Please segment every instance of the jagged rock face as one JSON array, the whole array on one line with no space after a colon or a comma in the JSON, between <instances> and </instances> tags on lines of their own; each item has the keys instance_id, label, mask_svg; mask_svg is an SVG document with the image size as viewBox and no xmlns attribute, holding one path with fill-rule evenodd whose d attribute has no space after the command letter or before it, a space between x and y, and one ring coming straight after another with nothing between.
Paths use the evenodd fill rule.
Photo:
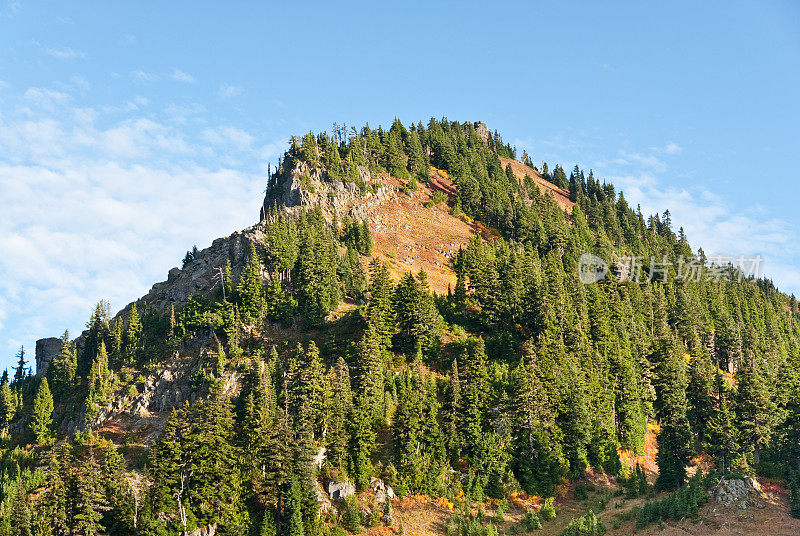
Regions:
<instances>
[{"instance_id":1,"label":"jagged rock face","mask_svg":"<svg viewBox=\"0 0 800 536\"><path fill-rule=\"evenodd\" d=\"M173 305L178 309L193 295L207 296L219 286L219 272L230 259L234 281L246 263L250 251L251 245L255 245L257 251L263 255L265 251L263 224L259 223L243 230L235 232L227 237L215 239L209 247L199 251L197 257L182 268L175 267L169 270L167 280L154 284L146 295L124 307L116 316L126 320L135 302L141 315L145 304L156 309L162 313L168 313ZM37 374L43 374L53 357L60 352L60 339L49 338L37 340ZM74 341L79 353L82 349L86 330ZM39 364L40 345L42 366ZM53 341L58 341L58 349Z\"/></svg>"},{"instance_id":2,"label":"jagged rock face","mask_svg":"<svg viewBox=\"0 0 800 536\"><path fill-rule=\"evenodd\" d=\"M46 374L49 367L52 362L59 354L62 348L62 341L58 338L51 337L43 339L37 340L35 350L36 376L40 377Z\"/></svg>"},{"instance_id":3,"label":"jagged rock face","mask_svg":"<svg viewBox=\"0 0 800 536\"><path fill-rule=\"evenodd\" d=\"M473 127L475 130L477 135L485 142L487 142L490 134L489 130L486 124L482 122L478 121L473 123Z\"/></svg>"},{"instance_id":4,"label":"jagged rock face","mask_svg":"<svg viewBox=\"0 0 800 536\"><path fill-rule=\"evenodd\" d=\"M274 175L267 190L261 211L262 222L273 208L282 207L290 212L297 212L304 209L319 206L326 220L330 222L335 218L341 220L346 217L362 220L368 218L379 204L389 199L394 191L385 176L373 177L366 166L359 166L359 174L366 185L377 185L376 190L368 189L363 195L356 183L346 182L332 178L324 168L311 168L303 161L296 161L290 169L282 169Z\"/></svg>"},{"instance_id":5,"label":"jagged rock face","mask_svg":"<svg viewBox=\"0 0 800 536\"><path fill-rule=\"evenodd\" d=\"M236 232L227 237L214 240L210 247L200 251L195 259L182 268L174 268L169 271L168 280L154 284L149 293L136 302L145 302L163 312L168 311L172 305L181 305L192 295L206 295L219 284L219 269L224 267L226 262L230 260L234 278L245 265L252 243L262 255L265 251L263 226L258 224L241 231ZM130 304L120 312L126 316L132 304Z\"/></svg>"}]
</instances>

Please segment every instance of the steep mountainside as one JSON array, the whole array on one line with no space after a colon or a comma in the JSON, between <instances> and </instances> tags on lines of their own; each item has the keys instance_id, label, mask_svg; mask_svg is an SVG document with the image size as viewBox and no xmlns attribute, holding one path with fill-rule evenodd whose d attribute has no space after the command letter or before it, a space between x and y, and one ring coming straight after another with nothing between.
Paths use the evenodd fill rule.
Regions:
<instances>
[{"instance_id":1,"label":"steep mountainside","mask_svg":"<svg viewBox=\"0 0 800 536\"><path fill-rule=\"evenodd\" d=\"M426 124L313 134L294 139L270 178L257 224L188 253L149 293L112 316L107 303L99 301L80 337L39 340L34 377L22 363L0 381L0 534L88 534L329 536L360 532L492 536L525 532L571 535L649 531L657 526L703 534L745 531L751 519L787 534L796 531L800 506L800 330L797 300L732 265L710 265L666 213L646 216L630 208L621 192L576 168L568 177L561 166L536 168L483 124L432 120ZM662 259L660 265L643 265L633 278L614 258ZM611 266L585 280L585 257ZM686 277L686 262L698 266L703 278Z\"/></svg>"}]
</instances>

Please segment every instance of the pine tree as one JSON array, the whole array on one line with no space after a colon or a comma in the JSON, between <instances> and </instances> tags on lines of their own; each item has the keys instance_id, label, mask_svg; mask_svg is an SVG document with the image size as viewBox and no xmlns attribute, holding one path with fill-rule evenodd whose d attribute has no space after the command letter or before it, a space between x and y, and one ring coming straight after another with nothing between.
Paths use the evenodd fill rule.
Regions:
<instances>
[{"instance_id":1,"label":"pine tree","mask_svg":"<svg viewBox=\"0 0 800 536\"><path fill-rule=\"evenodd\" d=\"M757 465L760 461L760 452L769 442L771 435L776 423L777 409L771 387L762 369L762 365L753 355L749 355L744 364L739 370L737 374L738 385L737 424L741 434L742 442L741 446L749 453L753 454L753 463Z\"/></svg>"},{"instance_id":2,"label":"pine tree","mask_svg":"<svg viewBox=\"0 0 800 536\"><path fill-rule=\"evenodd\" d=\"M428 178L428 166L419 136L417 130L412 130L408 137L408 148L407 146L409 171L420 181L427 182Z\"/></svg>"},{"instance_id":3,"label":"pine tree","mask_svg":"<svg viewBox=\"0 0 800 536\"><path fill-rule=\"evenodd\" d=\"M709 454L716 457L723 476L731 467L734 453L738 452L740 448L737 439L737 430L735 426L735 416L731 401L731 394L720 371L716 371L714 383L716 391L716 402L710 409L710 415L704 425L705 432L703 445Z\"/></svg>"},{"instance_id":4,"label":"pine tree","mask_svg":"<svg viewBox=\"0 0 800 536\"><path fill-rule=\"evenodd\" d=\"M657 438L658 448L657 462L659 470L659 474L656 484L657 488L663 490L674 490L683 485L686 473L685 468L688 463L690 455L691 430L687 417L686 381L683 360L673 351L668 355L662 369L662 406L660 428Z\"/></svg>"},{"instance_id":5,"label":"pine tree","mask_svg":"<svg viewBox=\"0 0 800 536\"><path fill-rule=\"evenodd\" d=\"M111 350L110 357L114 367L119 368L125 364L124 347L124 325L122 317L119 317L114 320L111 331Z\"/></svg>"},{"instance_id":6,"label":"pine tree","mask_svg":"<svg viewBox=\"0 0 800 536\"><path fill-rule=\"evenodd\" d=\"M4 378L0 384L0 437L5 437L8 431L9 426L14 419L17 411L15 397L6 378Z\"/></svg>"},{"instance_id":7,"label":"pine tree","mask_svg":"<svg viewBox=\"0 0 800 536\"><path fill-rule=\"evenodd\" d=\"M486 424L486 412L489 401L489 391L490 387L487 369L485 346L484 342L480 337L469 340L468 350L463 353L459 361L459 366L465 370L459 373L462 383L462 402L460 410L461 433L463 438L465 454L473 460L477 459L483 439L483 431Z\"/></svg>"},{"instance_id":8,"label":"pine tree","mask_svg":"<svg viewBox=\"0 0 800 536\"><path fill-rule=\"evenodd\" d=\"M305 534L302 516L302 500L300 484L296 476L292 475L286 485L285 495L286 499L283 507L283 511L281 533L282 536L304 536Z\"/></svg>"},{"instance_id":9,"label":"pine tree","mask_svg":"<svg viewBox=\"0 0 800 536\"><path fill-rule=\"evenodd\" d=\"M15 529L15 534L19 536L33 536L32 530L30 506L28 500L28 493L23 483L19 481L16 495L13 501L13 509L11 513L12 520L11 521Z\"/></svg>"},{"instance_id":10,"label":"pine tree","mask_svg":"<svg viewBox=\"0 0 800 536\"><path fill-rule=\"evenodd\" d=\"M713 409L711 396L714 380L713 365L708 357L704 353L692 357L689 367L689 381L687 391L687 398L689 405L688 417L690 424L700 443L704 442Z\"/></svg>"},{"instance_id":11,"label":"pine tree","mask_svg":"<svg viewBox=\"0 0 800 536\"><path fill-rule=\"evenodd\" d=\"M51 428L53 420L52 416L54 409L53 400L46 377L42 378L34 399L33 412L31 418L31 430L35 435L37 443L45 443L52 437Z\"/></svg>"},{"instance_id":12,"label":"pine tree","mask_svg":"<svg viewBox=\"0 0 800 536\"><path fill-rule=\"evenodd\" d=\"M457 463L461 453L461 445L460 414L462 402L461 388L461 384L459 376L458 360L454 358L451 368L449 379L449 389L448 394L446 420L447 449L454 464Z\"/></svg>"},{"instance_id":13,"label":"pine tree","mask_svg":"<svg viewBox=\"0 0 800 536\"><path fill-rule=\"evenodd\" d=\"M76 485L74 501L73 530L83 536L95 536L103 533L106 529L101 523L104 511L108 509L101 485L100 469L94 454L94 450L91 446L85 462L81 464L79 473L76 479Z\"/></svg>"},{"instance_id":14,"label":"pine tree","mask_svg":"<svg viewBox=\"0 0 800 536\"><path fill-rule=\"evenodd\" d=\"M20 348L16 355L17 365L14 369L15 370L14 377L14 382L18 388L22 386L22 383L26 377L28 369L27 367L28 363L25 358L25 353L24 346L20 346Z\"/></svg>"},{"instance_id":15,"label":"pine tree","mask_svg":"<svg viewBox=\"0 0 800 536\"><path fill-rule=\"evenodd\" d=\"M277 530L275 522L275 518L273 513L271 509L267 507L262 518L261 527L259 532L259 536L277 536Z\"/></svg>"},{"instance_id":16,"label":"pine tree","mask_svg":"<svg viewBox=\"0 0 800 536\"><path fill-rule=\"evenodd\" d=\"M370 262L370 281L369 290L370 296L367 306L367 321L374 329L382 347L388 347L391 342L391 337L394 331L395 323L393 313L392 298L394 291L392 280L387 266L376 258Z\"/></svg>"},{"instance_id":17,"label":"pine tree","mask_svg":"<svg viewBox=\"0 0 800 536\"><path fill-rule=\"evenodd\" d=\"M372 421L377 424L385 420L384 395L382 367L382 353L379 339L374 326L370 324L362 336L357 348L356 361L353 371L353 380L355 389L365 401L368 406Z\"/></svg>"},{"instance_id":18,"label":"pine tree","mask_svg":"<svg viewBox=\"0 0 800 536\"><path fill-rule=\"evenodd\" d=\"M375 436L371 423L371 409L368 402L364 397L357 394L354 400L353 408L348 423L350 440L348 462L348 472L358 490L362 491L367 489L372 468L370 458Z\"/></svg>"},{"instance_id":19,"label":"pine tree","mask_svg":"<svg viewBox=\"0 0 800 536\"><path fill-rule=\"evenodd\" d=\"M128 318L128 324L124 334L123 351L125 364L130 366L136 364L140 354L142 330L142 325L139 316L136 304L134 303L131 308ZM99 342L98 349L99 351Z\"/></svg>"},{"instance_id":20,"label":"pine tree","mask_svg":"<svg viewBox=\"0 0 800 536\"><path fill-rule=\"evenodd\" d=\"M554 401L549 400L543 381L544 377L533 342L529 341L522 346L522 358L512 377L514 391L513 420L514 455L512 465L517 478L525 490L531 493L551 494L560 473L558 454L551 441L551 436L555 427Z\"/></svg>"},{"instance_id":21,"label":"pine tree","mask_svg":"<svg viewBox=\"0 0 800 536\"><path fill-rule=\"evenodd\" d=\"M249 324L253 324L258 321L265 307L265 290L261 272L261 265L260 258L254 244L251 244L250 250L247 262L240 275L236 289L236 293L240 303L240 311L244 320Z\"/></svg>"},{"instance_id":22,"label":"pine tree","mask_svg":"<svg viewBox=\"0 0 800 536\"><path fill-rule=\"evenodd\" d=\"M353 409L352 394L349 370L343 358L340 356L336 363L329 371L329 390L330 395L327 400L328 429L325 437L327 441L327 450L326 454L329 466L335 469L346 469L348 445L348 419Z\"/></svg>"},{"instance_id":23,"label":"pine tree","mask_svg":"<svg viewBox=\"0 0 800 536\"><path fill-rule=\"evenodd\" d=\"M76 375L84 378L88 376L92 364L97 354L99 348L100 342L107 340L109 333L109 327L110 305L107 301L101 300L94 307L91 317L86 325L88 333L84 340L83 350L78 357L77 370Z\"/></svg>"},{"instance_id":24,"label":"pine tree","mask_svg":"<svg viewBox=\"0 0 800 536\"><path fill-rule=\"evenodd\" d=\"M52 381L53 387L53 391L58 398L62 398L68 396L74 385L77 368L77 358L75 350L69 338L69 333L66 329L61 339L61 348L59 354L53 361L48 371L48 375Z\"/></svg>"},{"instance_id":25,"label":"pine tree","mask_svg":"<svg viewBox=\"0 0 800 536\"><path fill-rule=\"evenodd\" d=\"M425 271L421 271L416 278L408 272L401 280L395 291L394 301L401 348L405 350L408 355L414 356L421 352L424 355L431 355L436 348L439 342L442 321L434 301L428 289Z\"/></svg>"}]
</instances>

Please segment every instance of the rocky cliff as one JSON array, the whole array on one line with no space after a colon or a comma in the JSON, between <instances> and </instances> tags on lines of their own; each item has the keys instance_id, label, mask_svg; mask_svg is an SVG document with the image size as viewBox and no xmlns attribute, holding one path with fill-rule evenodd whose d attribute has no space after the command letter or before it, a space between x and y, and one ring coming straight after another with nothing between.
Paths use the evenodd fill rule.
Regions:
<instances>
[{"instance_id":1,"label":"rocky cliff","mask_svg":"<svg viewBox=\"0 0 800 536\"><path fill-rule=\"evenodd\" d=\"M341 221L345 217L361 220L365 219L381 204L390 199L396 190L387 175L373 175L366 166L358 166L358 173L365 187L361 188L353 182L348 182L333 178L324 168L318 167L314 168L302 161L292 159L287 152L287 157L277 173L271 177L261 210L260 219L264 220L270 211L277 207L281 207L290 212L296 212L305 208L319 206L326 219L330 222L335 218Z\"/></svg>"}]
</instances>

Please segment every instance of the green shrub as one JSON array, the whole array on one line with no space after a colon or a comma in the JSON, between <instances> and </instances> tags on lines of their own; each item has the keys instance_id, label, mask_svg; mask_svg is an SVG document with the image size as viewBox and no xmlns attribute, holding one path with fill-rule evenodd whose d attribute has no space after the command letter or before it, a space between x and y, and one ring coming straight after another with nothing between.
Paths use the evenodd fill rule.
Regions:
<instances>
[{"instance_id":1,"label":"green shrub","mask_svg":"<svg viewBox=\"0 0 800 536\"><path fill-rule=\"evenodd\" d=\"M507 499L504 497L500 502L496 510L495 516L495 520L499 523L505 522L504 514L508 512L509 506Z\"/></svg>"},{"instance_id":2,"label":"green shrub","mask_svg":"<svg viewBox=\"0 0 800 536\"><path fill-rule=\"evenodd\" d=\"M554 519L556 516L556 512L554 504L554 497L545 498L545 502L539 512L541 516L544 521L548 521Z\"/></svg>"},{"instance_id":3,"label":"green shrub","mask_svg":"<svg viewBox=\"0 0 800 536\"><path fill-rule=\"evenodd\" d=\"M638 515L636 526L637 530L645 527L653 523L660 523L667 519L678 520L688 517L696 519L700 508L708 499L706 479L698 472L689 482L678 490L663 499L648 502L643 505Z\"/></svg>"},{"instance_id":4,"label":"green shrub","mask_svg":"<svg viewBox=\"0 0 800 536\"><path fill-rule=\"evenodd\" d=\"M351 495L345 499L345 508L341 518L344 528L353 533L359 533L361 530L362 521L360 513L357 506L357 501L355 495Z\"/></svg>"},{"instance_id":5,"label":"green shrub","mask_svg":"<svg viewBox=\"0 0 800 536\"><path fill-rule=\"evenodd\" d=\"M522 518L520 522L520 526L527 532L539 529L543 526L540 518L537 514L533 512L529 512Z\"/></svg>"},{"instance_id":6,"label":"green shrub","mask_svg":"<svg viewBox=\"0 0 800 536\"><path fill-rule=\"evenodd\" d=\"M599 520L591 510L587 514L579 518L573 519L565 529L560 534L560 536L601 536L606 533L606 528Z\"/></svg>"}]
</instances>

